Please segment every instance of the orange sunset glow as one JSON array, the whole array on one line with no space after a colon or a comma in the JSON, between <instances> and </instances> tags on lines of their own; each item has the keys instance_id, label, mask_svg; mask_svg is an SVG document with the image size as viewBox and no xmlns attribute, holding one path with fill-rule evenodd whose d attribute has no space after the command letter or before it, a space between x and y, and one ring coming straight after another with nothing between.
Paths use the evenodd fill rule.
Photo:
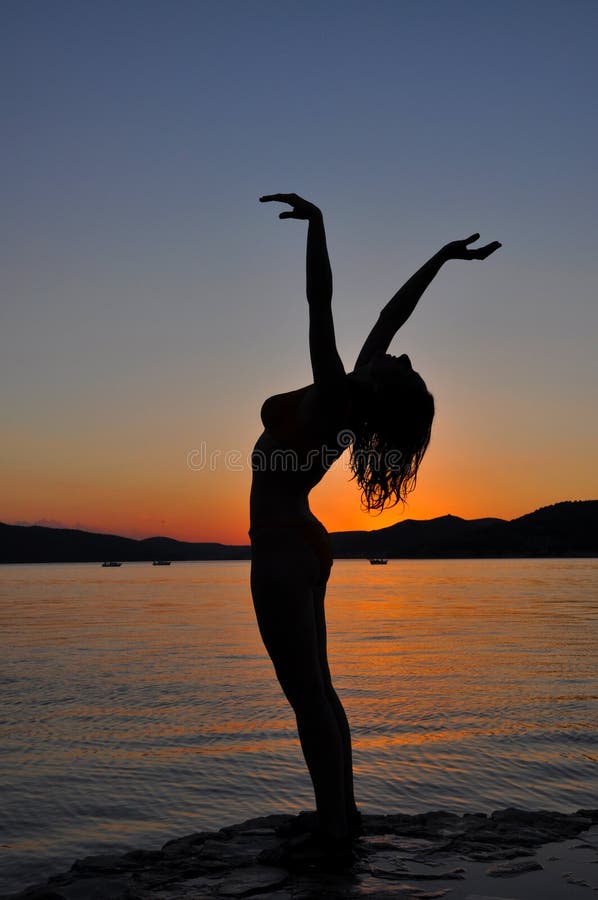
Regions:
<instances>
[{"instance_id":1,"label":"orange sunset glow","mask_svg":"<svg viewBox=\"0 0 598 900\"><path fill-rule=\"evenodd\" d=\"M265 398L310 382L305 293L305 222L277 220L278 211L257 202L264 192L296 191L323 209L334 282L333 310L338 348L346 370L351 371L362 343L389 298L440 246L475 232L503 247L484 262L453 260L443 267L390 347L391 354L407 352L437 401L432 440L408 507L368 517L360 509L358 493L339 463L312 495L313 510L329 530L379 528L409 516L516 517L551 502L598 497L598 455L595 270L594 121L585 114L592 104L587 53L564 53L593 31L557 12L547 45L534 43L537 15L517 7L517 30L505 12L486 12L491 26L438 9L433 36L422 12L388 6L378 19L355 9L345 18L329 9L319 30L316 12L264 19L273 38L263 54L261 18L236 7L236 38L217 12L198 5L188 30L165 11L123 23L127 42L112 48L109 15L87 31L87 18L39 10L15 12L14 37L5 55L18 123L8 134L4 149L7 233L0 249L5 287L0 335L0 397L3 427L0 478L0 520L9 523L47 523L140 537L163 535L191 541L247 542L249 474L247 460L261 427L260 408ZM319 34L309 71L294 77L284 48L299 35L308 47ZM190 470L187 456L202 445L216 455L212 467ZM398 59L393 36L415 28ZM230 451L245 462L239 467L224 465ZM82 54L72 61L61 42ZM105 40L116 55L108 67ZM514 48L508 63L500 41Z\"/></svg>"},{"instance_id":2,"label":"orange sunset glow","mask_svg":"<svg viewBox=\"0 0 598 900\"><path fill-rule=\"evenodd\" d=\"M77 453L65 445L55 459L33 457L24 463L22 456L14 476L4 482L4 521L38 522L136 537L164 535L190 541L215 541L233 544L247 544L248 514L247 502L251 475L246 461L252 444L250 438L231 469L226 467L222 458L213 460L213 468L193 469L186 459L194 445L187 447L172 428L152 446L148 437L144 452L127 452L110 462L105 446L81 445ZM312 492L312 509L330 531L382 528L406 518L427 519L451 513L468 519L492 515L512 519L540 506L564 499L586 499L592 495L593 460L581 458L575 470L560 469L562 446L548 447L538 454L532 446L514 451L498 443L494 448L486 438L482 456L479 439L468 441L455 434L455 423L446 422L441 405L432 444L419 474L418 484L405 508L398 506L379 515L368 514L361 509L359 492L348 469L348 454L338 461L321 485ZM189 430L180 422L181 432Z\"/></svg>"}]
</instances>

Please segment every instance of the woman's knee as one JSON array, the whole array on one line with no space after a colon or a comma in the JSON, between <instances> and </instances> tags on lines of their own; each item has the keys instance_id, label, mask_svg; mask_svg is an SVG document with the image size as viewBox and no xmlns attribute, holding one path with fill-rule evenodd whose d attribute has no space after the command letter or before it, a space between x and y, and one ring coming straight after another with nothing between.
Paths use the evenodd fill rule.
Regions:
<instances>
[{"instance_id":1,"label":"woman's knee","mask_svg":"<svg viewBox=\"0 0 598 900\"><path fill-rule=\"evenodd\" d=\"M284 680L279 677L281 686L288 701L296 715L304 719L321 716L330 706L330 701L325 686L321 680L306 681L298 679Z\"/></svg>"}]
</instances>

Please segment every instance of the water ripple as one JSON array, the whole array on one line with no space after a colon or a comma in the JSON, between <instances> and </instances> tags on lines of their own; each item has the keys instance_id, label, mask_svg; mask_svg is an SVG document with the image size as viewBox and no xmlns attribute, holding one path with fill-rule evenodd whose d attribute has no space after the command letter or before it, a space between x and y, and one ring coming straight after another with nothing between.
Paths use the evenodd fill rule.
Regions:
<instances>
[{"instance_id":1,"label":"water ripple","mask_svg":"<svg viewBox=\"0 0 598 900\"><path fill-rule=\"evenodd\" d=\"M1 670L0 746L4 763L3 803L0 812L3 872L0 890L14 890L40 875L69 866L76 856L142 845L155 846L176 834L216 827L258 814L311 807L313 795L296 737L294 719L273 676L253 619L246 563L179 563L159 576L144 564L123 566L116 577L94 565L5 566L0 574L0 621L5 637ZM358 798L365 811L398 810L413 812L441 807L462 811L487 811L505 804L570 810L594 804L597 793L598 699L598 562L592 560L393 561L380 572L359 561L336 561L327 601L331 666L352 725Z\"/></svg>"}]
</instances>

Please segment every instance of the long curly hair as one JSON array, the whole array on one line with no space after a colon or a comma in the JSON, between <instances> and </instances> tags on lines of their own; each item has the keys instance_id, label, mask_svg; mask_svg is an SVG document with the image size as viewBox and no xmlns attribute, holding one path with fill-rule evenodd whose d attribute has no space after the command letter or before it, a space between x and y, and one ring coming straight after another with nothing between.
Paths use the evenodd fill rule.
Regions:
<instances>
[{"instance_id":1,"label":"long curly hair","mask_svg":"<svg viewBox=\"0 0 598 900\"><path fill-rule=\"evenodd\" d=\"M435 409L433 397L421 379L410 379L399 388L391 384L379 384L362 421L357 427L351 449L350 467L353 473L353 478L361 489L361 503L368 512L376 511L380 513L400 502L405 503L408 495L415 487L419 467L429 444Z\"/></svg>"}]
</instances>

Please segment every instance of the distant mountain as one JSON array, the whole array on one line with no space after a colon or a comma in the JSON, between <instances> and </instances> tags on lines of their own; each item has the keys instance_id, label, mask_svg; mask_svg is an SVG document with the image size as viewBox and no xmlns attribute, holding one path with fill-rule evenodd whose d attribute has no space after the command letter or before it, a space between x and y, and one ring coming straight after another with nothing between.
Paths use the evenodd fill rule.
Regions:
<instances>
[{"instance_id":1,"label":"distant mountain","mask_svg":"<svg viewBox=\"0 0 598 900\"><path fill-rule=\"evenodd\" d=\"M218 543L196 543L182 542L166 537L153 537L141 540L71 529L12 525L0 523L0 563L37 562L98 562L106 560L131 561L145 561L167 559L175 561L194 560L249 559L249 548L230 546Z\"/></svg>"},{"instance_id":2,"label":"distant mountain","mask_svg":"<svg viewBox=\"0 0 598 900\"><path fill-rule=\"evenodd\" d=\"M567 501L548 506L511 521L494 518L468 520L449 515L430 520L406 520L386 528L370 531L336 533L331 536L335 557L382 556L393 558L446 558L564 556L598 556L598 501Z\"/></svg>"},{"instance_id":3,"label":"distant mountain","mask_svg":"<svg viewBox=\"0 0 598 900\"><path fill-rule=\"evenodd\" d=\"M369 531L336 532L331 535L334 557L341 558L384 556L390 558L440 558L598 556L598 501L566 501L542 508L511 521L494 518L468 520L449 515L429 520L407 520L385 528ZM134 561L165 559L176 561L250 559L249 546L233 546L216 543L194 543L178 541L167 537L155 537L139 540L72 529L0 524L0 563Z\"/></svg>"}]
</instances>

